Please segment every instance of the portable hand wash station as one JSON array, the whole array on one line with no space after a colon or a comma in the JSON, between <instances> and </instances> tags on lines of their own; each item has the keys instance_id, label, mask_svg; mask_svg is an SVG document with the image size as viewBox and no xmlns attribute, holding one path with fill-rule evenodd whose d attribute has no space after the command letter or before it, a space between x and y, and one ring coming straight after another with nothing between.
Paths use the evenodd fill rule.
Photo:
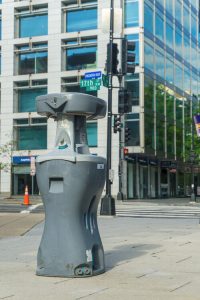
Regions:
<instances>
[{"instance_id":1,"label":"portable hand wash station","mask_svg":"<svg viewBox=\"0 0 200 300\"><path fill-rule=\"evenodd\" d=\"M96 275L105 272L104 257L104 252L98 229L97 220L97 210L98 204L105 182L106 159L96 156L90 154L87 141L86 126L86 119L92 119L103 118L106 113L106 104L103 100L89 95L77 93L64 93L62 94L51 94L37 97L37 112L41 115L53 118L57 123L56 146L55 150L46 155L39 156L36 160L36 172L39 189L43 200L45 211L45 223L44 230L38 252L36 274L42 276L83 277Z\"/></svg>"}]
</instances>

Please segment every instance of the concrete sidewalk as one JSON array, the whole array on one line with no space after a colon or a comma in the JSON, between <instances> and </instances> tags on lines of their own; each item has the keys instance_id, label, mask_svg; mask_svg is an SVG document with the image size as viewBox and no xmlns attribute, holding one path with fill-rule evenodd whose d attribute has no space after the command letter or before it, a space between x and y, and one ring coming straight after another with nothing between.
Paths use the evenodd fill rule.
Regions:
<instances>
[{"instance_id":1,"label":"concrete sidewalk","mask_svg":"<svg viewBox=\"0 0 200 300\"><path fill-rule=\"evenodd\" d=\"M0 299L23 300L58 300L101 299L108 300L112 299L141 300L200 300L200 228L198 220L191 219L181 220L155 219L143 219L112 217L99 217L99 226L104 247L106 262L106 273L95 277L78 279L42 277L35 276L37 250L39 245L43 228L43 223L39 224L23 236L11 238L6 238L0 239Z\"/></svg>"}]
</instances>

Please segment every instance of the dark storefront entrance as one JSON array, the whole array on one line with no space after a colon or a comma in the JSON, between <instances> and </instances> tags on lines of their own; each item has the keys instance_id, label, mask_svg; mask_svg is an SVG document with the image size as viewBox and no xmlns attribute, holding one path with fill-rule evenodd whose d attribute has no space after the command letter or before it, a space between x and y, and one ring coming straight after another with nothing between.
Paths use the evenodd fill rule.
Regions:
<instances>
[{"instance_id":1,"label":"dark storefront entrance","mask_svg":"<svg viewBox=\"0 0 200 300\"><path fill-rule=\"evenodd\" d=\"M28 186L29 194L32 195L38 195L39 191L37 183L36 176L31 176L30 173L30 157L26 156L15 156L14 158L13 156L12 175L12 194L15 195L23 195L25 190L25 186Z\"/></svg>"}]
</instances>

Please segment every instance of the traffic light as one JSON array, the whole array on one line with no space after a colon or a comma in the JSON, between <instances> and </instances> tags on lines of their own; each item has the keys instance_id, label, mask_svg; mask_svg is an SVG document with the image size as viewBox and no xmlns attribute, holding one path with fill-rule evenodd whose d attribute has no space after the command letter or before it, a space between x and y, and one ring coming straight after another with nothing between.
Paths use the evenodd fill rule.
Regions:
<instances>
[{"instance_id":1,"label":"traffic light","mask_svg":"<svg viewBox=\"0 0 200 300\"><path fill-rule=\"evenodd\" d=\"M118 115L114 115L114 121L113 128L113 132L116 133L120 131L121 131L121 117Z\"/></svg>"},{"instance_id":2,"label":"traffic light","mask_svg":"<svg viewBox=\"0 0 200 300\"><path fill-rule=\"evenodd\" d=\"M118 45L117 43L113 43L112 46L112 73L113 75L117 75L118 73L118 68L117 68L119 63L118 58L119 49L118 51ZM111 60L110 53L111 43L108 43L107 46L107 58L106 67L108 73L110 69Z\"/></svg>"},{"instance_id":3,"label":"traffic light","mask_svg":"<svg viewBox=\"0 0 200 300\"><path fill-rule=\"evenodd\" d=\"M132 110L132 101L130 92L129 92L125 89L123 88L119 90L118 95L118 111L120 114L127 113L131 112Z\"/></svg>"},{"instance_id":4,"label":"traffic light","mask_svg":"<svg viewBox=\"0 0 200 300\"><path fill-rule=\"evenodd\" d=\"M131 130L126 123L124 134L125 138L125 143L129 143L128 142L131 138Z\"/></svg>"},{"instance_id":5,"label":"traffic light","mask_svg":"<svg viewBox=\"0 0 200 300\"><path fill-rule=\"evenodd\" d=\"M130 73L134 74L135 72L135 52L134 54L135 48L135 42L133 41L127 41L129 40L125 39L126 38L122 39L122 62L121 66L122 74L124 75L128 73Z\"/></svg>"}]
</instances>

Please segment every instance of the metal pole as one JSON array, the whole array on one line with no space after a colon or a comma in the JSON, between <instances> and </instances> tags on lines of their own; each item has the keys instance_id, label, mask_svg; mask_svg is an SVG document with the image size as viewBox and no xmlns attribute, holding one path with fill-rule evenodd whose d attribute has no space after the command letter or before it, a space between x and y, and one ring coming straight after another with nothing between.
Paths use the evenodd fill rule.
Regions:
<instances>
[{"instance_id":1,"label":"metal pole","mask_svg":"<svg viewBox=\"0 0 200 300\"><path fill-rule=\"evenodd\" d=\"M122 159L123 161L122 152L122 144L123 142L122 137L122 133L123 132L119 131L119 165L118 169L119 183L119 190L117 196L117 200L123 200L124 196L123 198L122 187L122 176L123 170ZM119 85L120 90L122 87L122 81L123 77L122 75L118 75ZM125 124L124 123L124 117L123 119L121 114L121 123ZM121 74L121 69L120 72Z\"/></svg>"},{"instance_id":2,"label":"metal pole","mask_svg":"<svg viewBox=\"0 0 200 300\"><path fill-rule=\"evenodd\" d=\"M106 194L103 198L102 197L100 214L103 215L115 215L115 201L111 194L111 186L112 182L111 173L111 167L112 155L111 151L112 147L112 87L113 89L112 82L112 75L113 77L112 69L112 65L113 59L112 55L113 47L113 41L114 19L114 13L113 0L111 0L110 3L110 30L109 41L110 45L109 50L110 50L108 54L110 58L109 60L110 62L108 72L109 83L108 90L108 103L107 124L107 157L106 178Z\"/></svg>"},{"instance_id":3,"label":"metal pole","mask_svg":"<svg viewBox=\"0 0 200 300\"><path fill-rule=\"evenodd\" d=\"M30 176L32 177L32 196L34 193L34 176Z\"/></svg>"}]
</instances>

